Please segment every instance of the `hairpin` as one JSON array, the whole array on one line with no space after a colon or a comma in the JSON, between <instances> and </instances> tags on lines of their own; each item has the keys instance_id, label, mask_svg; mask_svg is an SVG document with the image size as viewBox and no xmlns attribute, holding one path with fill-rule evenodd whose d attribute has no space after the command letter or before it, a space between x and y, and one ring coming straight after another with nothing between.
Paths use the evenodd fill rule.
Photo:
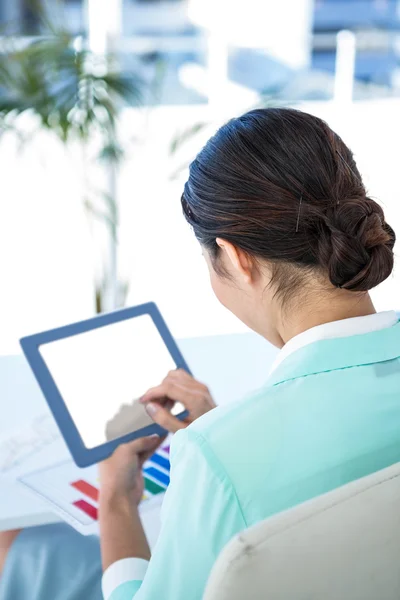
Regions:
<instances>
[{"instance_id":1,"label":"hairpin","mask_svg":"<svg viewBox=\"0 0 400 600\"><path fill-rule=\"evenodd\" d=\"M354 171L353 170L345 159L342 155L337 149L336 152L337 154L349 169L349 170L353 172L354 175Z\"/></svg>"},{"instance_id":2,"label":"hairpin","mask_svg":"<svg viewBox=\"0 0 400 600\"><path fill-rule=\"evenodd\" d=\"M303 196L303 194L301 193L299 201L299 206L297 219L296 228L296 233L298 232L299 228L300 213L301 209L302 202Z\"/></svg>"}]
</instances>

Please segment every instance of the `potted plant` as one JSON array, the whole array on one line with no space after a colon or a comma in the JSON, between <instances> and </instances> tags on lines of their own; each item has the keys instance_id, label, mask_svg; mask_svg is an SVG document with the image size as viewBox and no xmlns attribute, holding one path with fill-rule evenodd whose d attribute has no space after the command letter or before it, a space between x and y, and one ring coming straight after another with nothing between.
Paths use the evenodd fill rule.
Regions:
<instances>
[{"instance_id":1,"label":"potted plant","mask_svg":"<svg viewBox=\"0 0 400 600\"><path fill-rule=\"evenodd\" d=\"M34 117L40 128L48 130L65 145L78 142L82 150L85 170L89 170L94 144L96 148L94 161L102 165L106 173L106 188L100 191L92 189L88 182L84 202L91 215L102 220L106 224L109 241L109 255L102 279L96 283L96 307L99 312L122 305L127 286L118 281L117 239L118 223L118 207L116 185L119 166L124 154L118 131L118 119L121 108L125 105L140 105L144 82L135 73L124 73L119 70L114 55L96 55L87 48L83 39L75 39L62 27L52 25L42 12L43 34L25 41L23 38L3 37L0 42L0 132L14 130L26 144L31 138L25 138L22 124L24 115L28 114Z\"/></svg>"}]
</instances>

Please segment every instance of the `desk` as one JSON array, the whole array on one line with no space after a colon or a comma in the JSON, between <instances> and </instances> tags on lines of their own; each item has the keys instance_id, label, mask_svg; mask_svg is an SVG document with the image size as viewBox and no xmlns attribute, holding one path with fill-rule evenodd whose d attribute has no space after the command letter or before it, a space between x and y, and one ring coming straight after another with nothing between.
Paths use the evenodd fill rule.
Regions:
<instances>
[{"instance_id":1,"label":"desk","mask_svg":"<svg viewBox=\"0 0 400 600\"><path fill-rule=\"evenodd\" d=\"M265 383L271 364L278 351L262 338L252 333L185 339L179 342L180 349L196 377L208 385L217 403L222 404L240 399ZM21 427L37 416L49 412L47 405L24 357L20 356L0 356L0 435L16 427ZM49 523L58 522L59 518L50 511L47 504L32 496L16 483L0 479L0 531ZM26 465L27 470L34 470L64 459L70 456L64 442L60 440L33 456Z\"/></svg>"}]
</instances>

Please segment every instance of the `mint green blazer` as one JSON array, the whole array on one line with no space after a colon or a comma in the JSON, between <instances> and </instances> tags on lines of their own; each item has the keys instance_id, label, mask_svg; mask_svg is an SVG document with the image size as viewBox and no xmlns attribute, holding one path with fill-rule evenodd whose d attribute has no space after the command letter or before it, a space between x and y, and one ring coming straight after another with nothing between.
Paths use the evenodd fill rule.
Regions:
<instances>
[{"instance_id":1,"label":"mint green blazer","mask_svg":"<svg viewBox=\"0 0 400 600\"><path fill-rule=\"evenodd\" d=\"M163 507L163 524L160 537L143 582L133 581L121 585L112 595L112 600L201 600L213 564L224 546L236 533L274 514L361 477L400 461L400 322L392 327L366 334L315 342L296 351L285 359L271 376L265 387L252 397L236 404L214 410L174 437L172 445L172 476Z\"/></svg>"}]
</instances>

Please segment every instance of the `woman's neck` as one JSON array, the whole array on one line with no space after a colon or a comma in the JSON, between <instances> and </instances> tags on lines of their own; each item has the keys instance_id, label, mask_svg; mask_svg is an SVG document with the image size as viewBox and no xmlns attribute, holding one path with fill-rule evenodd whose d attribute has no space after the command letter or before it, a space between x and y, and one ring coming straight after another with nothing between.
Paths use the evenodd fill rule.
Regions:
<instances>
[{"instance_id":1,"label":"woman's neck","mask_svg":"<svg viewBox=\"0 0 400 600\"><path fill-rule=\"evenodd\" d=\"M360 295L354 296L354 293L341 290L335 297L329 296L325 298L320 297L316 298L314 302L308 302L300 303L299 307L288 314L288 311L282 312L281 317L278 321L278 333L284 344L297 335L316 326L335 321L339 321L345 319L370 315L376 313L373 303L368 293Z\"/></svg>"}]
</instances>

